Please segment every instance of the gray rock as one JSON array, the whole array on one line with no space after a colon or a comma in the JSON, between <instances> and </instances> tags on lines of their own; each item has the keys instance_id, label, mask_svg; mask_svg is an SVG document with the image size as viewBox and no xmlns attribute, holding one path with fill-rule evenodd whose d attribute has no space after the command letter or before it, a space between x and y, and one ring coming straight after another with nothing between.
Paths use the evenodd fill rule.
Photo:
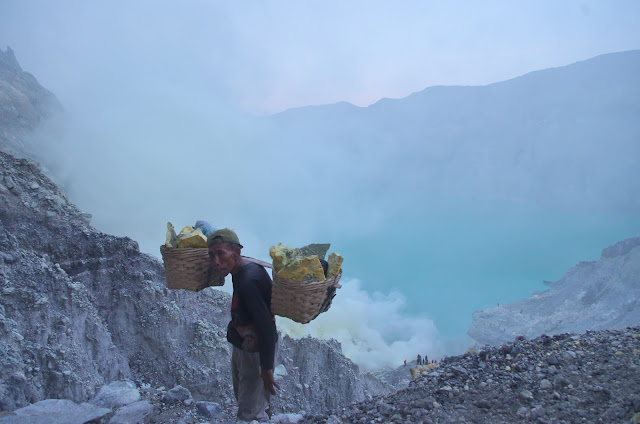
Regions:
<instances>
[{"instance_id":1,"label":"gray rock","mask_svg":"<svg viewBox=\"0 0 640 424\"><path fill-rule=\"evenodd\" d=\"M14 255L4 252L0 252L0 259L2 259L5 263L10 264L16 263L17 259Z\"/></svg>"},{"instance_id":2,"label":"gray rock","mask_svg":"<svg viewBox=\"0 0 640 424\"><path fill-rule=\"evenodd\" d=\"M328 417L327 424L344 424L342 423L344 422L334 415L331 415Z\"/></svg>"},{"instance_id":3,"label":"gray rock","mask_svg":"<svg viewBox=\"0 0 640 424\"><path fill-rule=\"evenodd\" d=\"M452 366L451 369L455 372L462 375L467 375L469 374L467 370L465 368L458 366Z\"/></svg>"},{"instance_id":4,"label":"gray rock","mask_svg":"<svg viewBox=\"0 0 640 424\"><path fill-rule=\"evenodd\" d=\"M550 381L546 379L542 379L540 382L540 389L545 390L549 390L553 387L551 382Z\"/></svg>"},{"instance_id":5,"label":"gray rock","mask_svg":"<svg viewBox=\"0 0 640 424\"><path fill-rule=\"evenodd\" d=\"M15 188L15 184L13 180L10 176L5 176L4 179L4 184L7 188L11 190Z\"/></svg>"},{"instance_id":6,"label":"gray rock","mask_svg":"<svg viewBox=\"0 0 640 424\"><path fill-rule=\"evenodd\" d=\"M537 406L531 411L531 415L536 418L538 418L543 416L547 413L546 412L545 408L541 406Z\"/></svg>"},{"instance_id":7,"label":"gray rock","mask_svg":"<svg viewBox=\"0 0 640 424\"><path fill-rule=\"evenodd\" d=\"M284 414L279 414L275 415L271 418L270 422L282 424L297 424L300 420L304 419L302 414L290 413L286 413Z\"/></svg>"},{"instance_id":8,"label":"gray rock","mask_svg":"<svg viewBox=\"0 0 640 424\"><path fill-rule=\"evenodd\" d=\"M191 392L183 386L178 385L166 392L163 397L163 401L166 403L171 404L185 401L192 398Z\"/></svg>"},{"instance_id":9,"label":"gray rock","mask_svg":"<svg viewBox=\"0 0 640 424\"><path fill-rule=\"evenodd\" d=\"M555 355L552 355L547 358L547 364L551 366L556 366L560 364L559 360L558 359Z\"/></svg>"},{"instance_id":10,"label":"gray rock","mask_svg":"<svg viewBox=\"0 0 640 424\"><path fill-rule=\"evenodd\" d=\"M280 379L283 377L288 375L288 373L285 366L282 364L278 364L274 369L274 378L279 379Z\"/></svg>"},{"instance_id":11,"label":"gray rock","mask_svg":"<svg viewBox=\"0 0 640 424\"><path fill-rule=\"evenodd\" d=\"M568 363L572 363L575 361L576 357L576 356L575 352L571 351L564 351L562 354L562 359Z\"/></svg>"},{"instance_id":12,"label":"gray rock","mask_svg":"<svg viewBox=\"0 0 640 424\"><path fill-rule=\"evenodd\" d=\"M133 382L129 380L123 381L116 381L102 387L99 392L90 402L92 404L107 408L115 408L133 403L140 400L140 393Z\"/></svg>"},{"instance_id":13,"label":"gray rock","mask_svg":"<svg viewBox=\"0 0 640 424\"><path fill-rule=\"evenodd\" d=\"M317 243L313 243L300 248L299 247L298 253L299 253L298 257L302 257L302 258L315 255L322 259L325 259L326 254L330 247L330 243L321 244Z\"/></svg>"},{"instance_id":14,"label":"gray rock","mask_svg":"<svg viewBox=\"0 0 640 424\"><path fill-rule=\"evenodd\" d=\"M491 408L491 404L489 401L482 399L475 402L475 406L479 408L489 409Z\"/></svg>"},{"instance_id":15,"label":"gray rock","mask_svg":"<svg viewBox=\"0 0 640 424\"><path fill-rule=\"evenodd\" d=\"M533 394L528 390L522 390L519 394L520 399L521 399L528 402L533 400Z\"/></svg>"},{"instance_id":16,"label":"gray rock","mask_svg":"<svg viewBox=\"0 0 640 424\"><path fill-rule=\"evenodd\" d=\"M147 401L136 401L138 402L131 403L118 409L109 422L109 424L149 424L156 412L156 407Z\"/></svg>"},{"instance_id":17,"label":"gray rock","mask_svg":"<svg viewBox=\"0 0 640 424\"><path fill-rule=\"evenodd\" d=\"M198 401L196 404L196 408L199 413L204 416L208 418L214 418L220 413L222 409L220 404L214 402L202 401Z\"/></svg>"},{"instance_id":18,"label":"gray rock","mask_svg":"<svg viewBox=\"0 0 640 424\"><path fill-rule=\"evenodd\" d=\"M101 418L111 412L111 409L104 408L87 403L77 404L73 401L61 399L47 399L14 411L15 415L11 415L0 418L0 424L7 424L80 424Z\"/></svg>"}]
</instances>

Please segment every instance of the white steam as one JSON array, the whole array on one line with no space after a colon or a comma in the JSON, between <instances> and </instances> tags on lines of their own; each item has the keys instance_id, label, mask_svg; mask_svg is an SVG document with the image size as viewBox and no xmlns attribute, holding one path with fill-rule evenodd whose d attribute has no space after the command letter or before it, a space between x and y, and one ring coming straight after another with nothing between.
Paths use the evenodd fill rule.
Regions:
<instances>
[{"instance_id":1,"label":"white steam","mask_svg":"<svg viewBox=\"0 0 640 424\"><path fill-rule=\"evenodd\" d=\"M284 333L296 338L308 335L323 339L335 339L342 344L343 353L357 364L364 371L370 371L401 366L405 360L410 361L414 360L418 354L434 359L442 357L445 351L445 346L433 321L429 318L406 316L406 297L395 290L387 295L377 292L370 294L362 289L360 279L346 279L341 282L342 286L338 291L330 310L322 314L308 324L299 324L291 320L279 317L276 324Z\"/></svg>"}]
</instances>

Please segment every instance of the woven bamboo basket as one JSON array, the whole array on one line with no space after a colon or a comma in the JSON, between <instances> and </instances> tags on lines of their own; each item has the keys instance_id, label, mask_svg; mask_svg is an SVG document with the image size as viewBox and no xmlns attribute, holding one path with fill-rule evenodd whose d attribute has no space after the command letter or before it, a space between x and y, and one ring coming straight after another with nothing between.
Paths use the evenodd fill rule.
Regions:
<instances>
[{"instance_id":1,"label":"woven bamboo basket","mask_svg":"<svg viewBox=\"0 0 640 424\"><path fill-rule=\"evenodd\" d=\"M195 291L199 291L210 286L224 286L224 277L217 276L209 273L209 260L207 248L166 248L163 244L160 248L165 268L168 289L182 289Z\"/></svg>"},{"instance_id":2,"label":"woven bamboo basket","mask_svg":"<svg viewBox=\"0 0 640 424\"><path fill-rule=\"evenodd\" d=\"M297 281L288 279L281 276L273 269L273 280L271 304L271 312L275 315L286 317L300 323L305 324L316 318L319 314L328 310L331 305L332 299L336 289L342 286L338 283L342 275L342 272L335 276L326 280L320 281Z\"/></svg>"}]
</instances>

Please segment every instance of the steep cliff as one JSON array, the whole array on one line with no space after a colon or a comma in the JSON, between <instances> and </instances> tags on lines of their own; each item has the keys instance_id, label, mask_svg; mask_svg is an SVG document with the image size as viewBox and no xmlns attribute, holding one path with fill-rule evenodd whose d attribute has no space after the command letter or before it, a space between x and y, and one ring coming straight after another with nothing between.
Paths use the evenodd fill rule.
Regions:
<instances>
[{"instance_id":1,"label":"steep cliff","mask_svg":"<svg viewBox=\"0 0 640 424\"><path fill-rule=\"evenodd\" d=\"M41 138L36 134L48 120L57 116L62 112L62 108L55 95L41 86L33 75L22 70L12 49L8 47L5 51L0 50L0 142L0 148L19 156L31 156L37 151L37 141Z\"/></svg>"},{"instance_id":2,"label":"steep cliff","mask_svg":"<svg viewBox=\"0 0 640 424\"><path fill-rule=\"evenodd\" d=\"M162 262L140 252L136 242L126 237L116 237L96 231L90 224L91 216L80 211L50 179L41 165L32 159L15 157L37 157L36 134L50 118L62 110L54 95L40 86L34 77L21 69L10 48L0 53L0 410L9 411L48 398L86 401L108 382L131 378L140 387L171 387L182 385L190 390L194 398L227 404L234 403L230 377L230 349L225 336L231 296L211 287L198 293L167 289ZM276 362L279 366L282 394L272 402L275 411L313 411L342 405L387 391L389 386L372 376L360 374L358 367L342 354L339 343L308 338L300 341L281 336Z\"/></svg>"},{"instance_id":3,"label":"steep cliff","mask_svg":"<svg viewBox=\"0 0 640 424\"><path fill-rule=\"evenodd\" d=\"M18 159L0 152L0 309L0 409L10 410L47 398L63 398L79 401L89 400L104 383L127 378L155 387L182 385L190 390L195 399L211 400L224 404L233 403L230 376L230 351L225 336L230 296L212 287L197 293L167 289L162 264L156 259L140 252L135 241L98 232L89 225L89 217L78 210L42 172L38 164L29 159ZM371 376L363 378L356 365L342 355L339 344L312 339L295 340L283 337L275 363L287 372L281 377L283 394L274 401L274 409L282 411L311 411L347 404L385 391L388 386Z\"/></svg>"},{"instance_id":4,"label":"steep cliff","mask_svg":"<svg viewBox=\"0 0 640 424\"><path fill-rule=\"evenodd\" d=\"M603 250L599 261L581 262L570 270L558 281L550 284L550 288L542 292L535 293L528 299L475 312L473 316L473 322L468 334L480 343L493 345L513 340L518 336L534 337L543 333L550 334L619 328L640 324L640 236L622 241Z\"/></svg>"}]
</instances>

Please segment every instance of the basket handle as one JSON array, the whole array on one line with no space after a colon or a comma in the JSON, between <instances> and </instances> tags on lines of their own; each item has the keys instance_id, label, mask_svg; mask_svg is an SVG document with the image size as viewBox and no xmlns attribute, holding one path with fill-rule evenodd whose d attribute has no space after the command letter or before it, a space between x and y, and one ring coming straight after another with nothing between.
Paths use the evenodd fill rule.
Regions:
<instances>
[{"instance_id":1,"label":"basket handle","mask_svg":"<svg viewBox=\"0 0 640 424\"><path fill-rule=\"evenodd\" d=\"M253 258L245 256L243 256L241 257L251 262L252 262L267 268L274 269L273 265L271 263L260 260Z\"/></svg>"}]
</instances>

